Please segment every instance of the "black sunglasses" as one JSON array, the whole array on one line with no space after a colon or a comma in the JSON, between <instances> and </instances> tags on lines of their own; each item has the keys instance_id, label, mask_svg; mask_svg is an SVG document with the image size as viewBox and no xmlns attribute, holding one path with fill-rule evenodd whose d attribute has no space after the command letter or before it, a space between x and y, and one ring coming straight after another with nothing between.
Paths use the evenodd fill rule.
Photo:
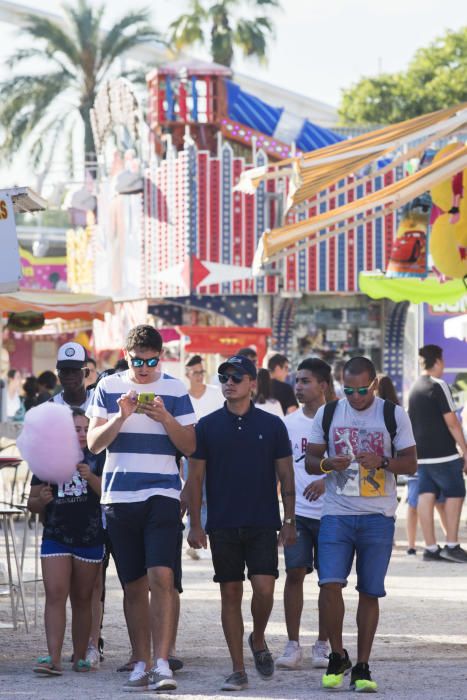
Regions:
<instances>
[{"instance_id":1,"label":"black sunglasses","mask_svg":"<svg viewBox=\"0 0 467 700\"><path fill-rule=\"evenodd\" d=\"M160 357L152 357L148 359L145 359L137 357L130 357L130 361L132 366L136 368L143 367L145 363L148 367L153 368L157 366L160 360Z\"/></svg>"},{"instance_id":2,"label":"black sunglasses","mask_svg":"<svg viewBox=\"0 0 467 700\"><path fill-rule=\"evenodd\" d=\"M245 375L243 374L238 373L234 373L230 374L224 373L223 374L219 373L218 376L219 380L221 384L226 384L230 378L236 384L240 384L242 381Z\"/></svg>"}]
</instances>

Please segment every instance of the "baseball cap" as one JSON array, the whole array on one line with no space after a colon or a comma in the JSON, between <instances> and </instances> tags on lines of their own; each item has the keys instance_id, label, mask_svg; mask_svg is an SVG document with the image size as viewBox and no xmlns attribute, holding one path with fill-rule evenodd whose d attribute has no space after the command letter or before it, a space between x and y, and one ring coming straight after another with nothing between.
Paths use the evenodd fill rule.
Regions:
<instances>
[{"instance_id":1,"label":"baseball cap","mask_svg":"<svg viewBox=\"0 0 467 700\"><path fill-rule=\"evenodd\" d=\"M251 360L244 356L236 355L229 358L219 366L218 371L219 373L223 373L227 368L231 367L235 369L241 373L250 375L253 379L257 379L257 372L256 368L254 364Z\"/></svg>"},{"instance_id":2,"label":"baseball cap","mask_svg":"<svg viewBox=\"0 0 467 700\"><path fill-rule=\"evenodd\" d=\"M62 345L61 345L58 351L56 367L57 369L68 368L80 369L85 367L88 357L85 348L77 342L68 342Z\"/></svg>"}]
</instances>

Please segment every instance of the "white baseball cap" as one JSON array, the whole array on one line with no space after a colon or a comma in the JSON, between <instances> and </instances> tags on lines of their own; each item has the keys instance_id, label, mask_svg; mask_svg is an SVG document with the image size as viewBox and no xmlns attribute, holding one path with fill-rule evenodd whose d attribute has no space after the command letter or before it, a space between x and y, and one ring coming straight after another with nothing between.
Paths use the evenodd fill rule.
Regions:
<instances>
[{"instance_id":1,"label":"white baseball cap","mask_svg":"<svg viewBox=\"0 0 467 700\"><path fill-rule=\"evenodd\" d=\"M85 348L77 342L68 342L59 347L58 351L56 369L69 368L80 369L85 367L87 362L88 358Z\"/></svg>"}]
</instances>

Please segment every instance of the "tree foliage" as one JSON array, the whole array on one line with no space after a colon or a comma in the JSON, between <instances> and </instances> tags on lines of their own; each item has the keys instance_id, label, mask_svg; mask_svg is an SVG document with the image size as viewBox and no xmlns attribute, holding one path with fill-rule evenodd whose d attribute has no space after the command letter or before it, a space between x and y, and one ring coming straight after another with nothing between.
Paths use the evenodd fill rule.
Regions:
<instances>
[{"instance_id":1,"label":"tree foliage","mask_svg":"<svg viewBox=\"0 0 467 700\"><path fill-rule=\"evenodd\" d=\"M426 47L417 50L406 71L391 74L387 73L374 78L364 77L357 83L343 91L339 114L343 122L349 124L378 124L393 123L451 106L467 101L467 26L457 31L449 31Z\"/></svg>"},{"instance_id":2,"label":"tree foliage","mask_svg":"<svg viewBox=\"0 0 467 700\"><path fill-rule=\"evenodd\" d=\"M78 0L72 5L64 5L65 25L32 14L28 19L24 31L28 48L19 48L6 60L12 76L0 84L2 99L0 107L0 123L5 133L0 152L0 156L9 159L27 143L33 166L49 162L59 140L76 127L80 119L84 126L84 159L92 159L95 151L90 120L90 112L100 85L108 78L118 58L141 43L160 39L159 34L149 25L149 13L145 9L129 11L106 32L103 26L104 5L94 8L89 0Z\"/></svg>"},{"instance_id":3,"label":"tree foliage","mask_svg":"<svg viewBox=\"0 0 467 700\"><path fill-rule=\"evenodd\" d=\"M170 33L169 44L177 50L207 43L209 37L211 58L217 63L231 67L236 46L246 57L253 56L265 62L268 42L273 36L274 32L273 22L263 11L281 7L279 0L209 0L190 0L189 10L172 22L169 28ZM252 19L241 13L249 7L255 11Z\"/></svg>"}]
</instances>

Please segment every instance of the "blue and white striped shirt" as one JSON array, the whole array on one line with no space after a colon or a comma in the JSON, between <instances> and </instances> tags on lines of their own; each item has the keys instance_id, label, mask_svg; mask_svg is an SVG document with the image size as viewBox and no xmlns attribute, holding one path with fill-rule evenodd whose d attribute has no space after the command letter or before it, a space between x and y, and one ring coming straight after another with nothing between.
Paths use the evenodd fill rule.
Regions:
<instances>
[{"instance_id":1,"label":"blue and white striped shirt","mask_svg":"<svg viewBox=\"0 0 467 700\"><path fill-rule=\"evenodd\" d=\"M116 439L108 446L102 481L102 504L138 502L146 500L156 494L176 499L180 498L181 482L175 458L176 449L162 424L142 414L134 413L125 420ZM132 390L139 392L153 392L163 400L165 407L182 426L196 424L196 418L185 385L179 380L164 373L156 382L142 385L132 382L129 377L129 371L107 376L99 382L95 390L92 402L87 411L88 417L111 419L119 411L117 401L122 395Z\"/></svg>"}]
</instances>

